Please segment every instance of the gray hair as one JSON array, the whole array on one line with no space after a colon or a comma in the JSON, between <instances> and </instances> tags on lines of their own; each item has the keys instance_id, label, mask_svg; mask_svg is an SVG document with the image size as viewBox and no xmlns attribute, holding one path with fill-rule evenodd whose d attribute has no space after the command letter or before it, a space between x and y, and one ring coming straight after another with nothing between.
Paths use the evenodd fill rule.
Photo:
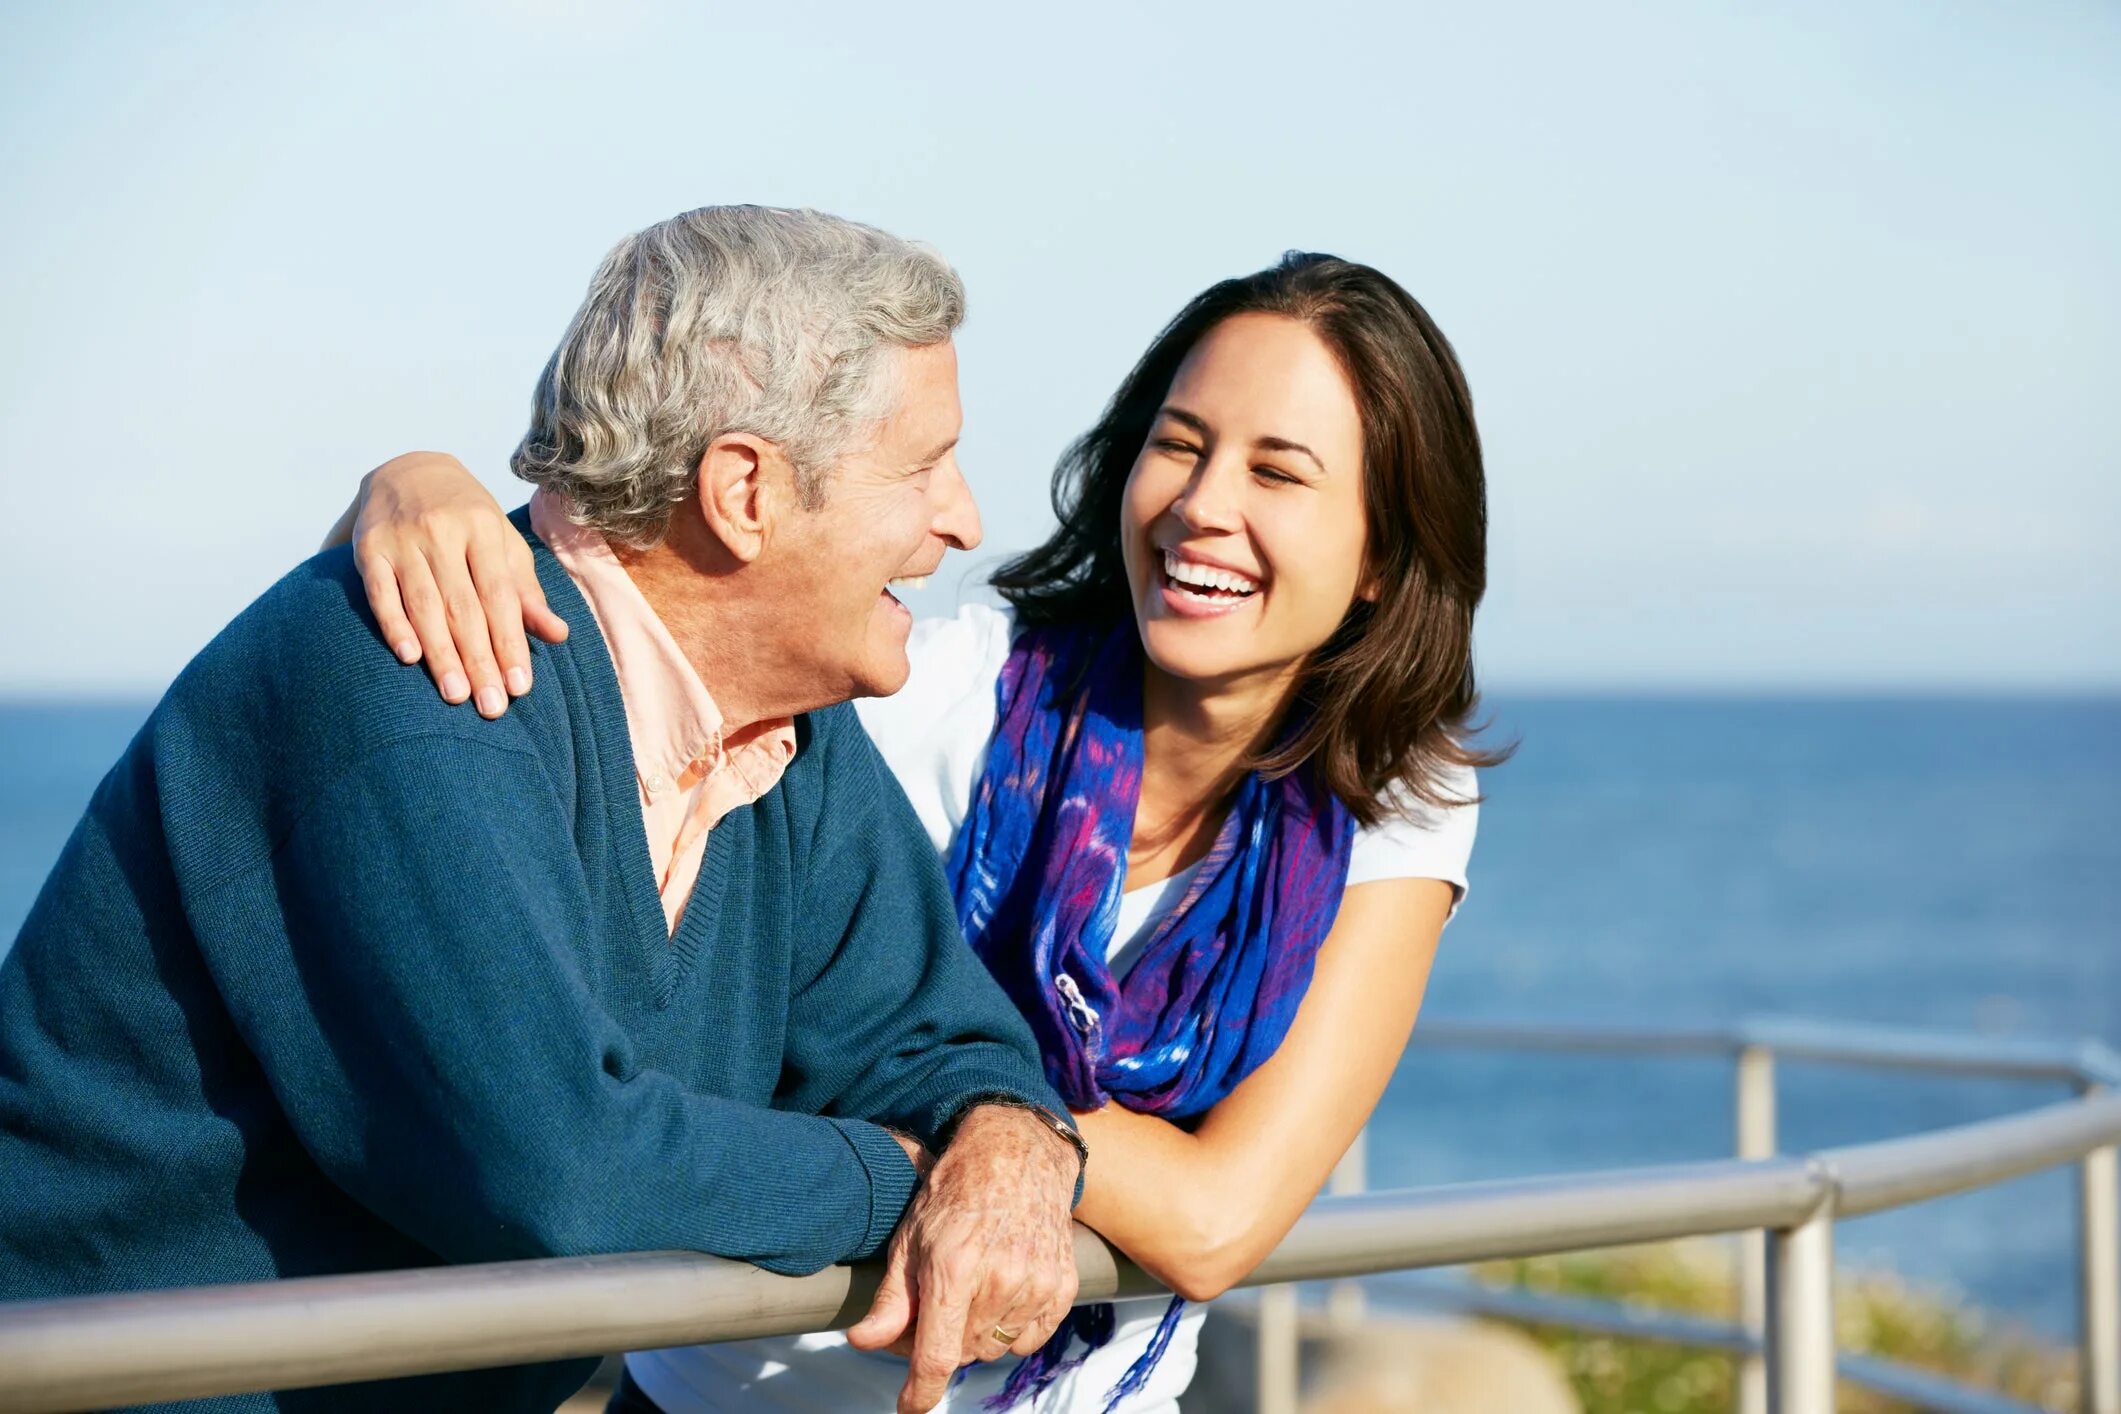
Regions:
<instances>
[{"instance_id":1,"label":"gray hair","mask_svg":"<svg viewBox=\"0 0 2121 1414\"><path fill-rule=\"evenodd\" d=\"M640 549L661 541L673 508L694 493L698 461L714 437L743 431L777 444L793 464L800 504L821 505L830 470L874 433L898 405L898 350L944 342L964 318L965 296L959 277L933 249L822 212L722 205L687 212L628 237L608 254L538 383L530 427L510 461L517 477L566 495L579 522Z\"/></svg>"}]
</instances>

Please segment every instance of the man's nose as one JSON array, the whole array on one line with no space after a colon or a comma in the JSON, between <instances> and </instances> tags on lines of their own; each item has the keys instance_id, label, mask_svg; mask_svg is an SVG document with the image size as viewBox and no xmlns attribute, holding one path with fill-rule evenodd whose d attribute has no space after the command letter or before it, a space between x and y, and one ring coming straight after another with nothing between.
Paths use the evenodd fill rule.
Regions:
<instances>
[{"instance_id":1,"label":"man's nose","mask_svg":"<svg viewBox=\"0 0 2121 1414\"><path fill-rule=\"evenodd\" d=\"M975 549L983 539L981 519L978 508L956 458L953 454L939 466L931 483L939 502L933 527L935 533L965 552Z\"/></svg>"}]
</instances>

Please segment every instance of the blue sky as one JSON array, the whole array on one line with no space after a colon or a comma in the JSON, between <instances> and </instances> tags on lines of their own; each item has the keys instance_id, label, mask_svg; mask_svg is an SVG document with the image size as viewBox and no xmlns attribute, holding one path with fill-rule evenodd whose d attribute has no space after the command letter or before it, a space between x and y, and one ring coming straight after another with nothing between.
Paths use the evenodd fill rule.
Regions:
<instances>
[{"instance_id":1,"label":"blue sky","mask_svg":"<svg viewBox=\"0 0 2121 1414\"><path fill-rule=\"evenodd\" d=\"M968 467L997 551L1041 534L1053 454L1088 422L1155 329L1197 288L1297 247L1333 250L1388 270L1430 308L1466 362L1487 446L1495 537L1480 663L1497 688L2121 689L2121 28L2107 4L1703 4L844 6L783 7L433 0L414 6L13 4L0 13L0 459L13 529L0 564L0 692L154 690L258 591L309 552L368 466L412 446L456 450L502 493L533 380L601 253L623 232L700 203L743 200L818 206L935 242L966 275L974 313L962 338Z\"/></svg>"}]
</instances>

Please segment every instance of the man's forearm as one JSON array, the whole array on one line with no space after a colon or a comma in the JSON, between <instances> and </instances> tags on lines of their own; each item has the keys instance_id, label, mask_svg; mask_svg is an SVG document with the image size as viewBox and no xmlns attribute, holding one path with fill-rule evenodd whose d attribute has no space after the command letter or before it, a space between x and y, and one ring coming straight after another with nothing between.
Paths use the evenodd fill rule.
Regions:
<instances>
[{"instance_id":1,"label":"man's forearm","mask_svg":"<svg viewBox=\"0 0 2121 1414\"><path fill-rule=\"evenodd\" d=\"M272 864L287 931L260 930L239 918L200 930L217 973L242 982L227 993L233 1017L279 1089L305 1146L336 1183L408 1233L452 1260L669 1247L694 1248L797 1272L868 1254L884 1241L916 1186L912 1164L888 1131L864 1121L783 1112L700 1091L655 1068L631 1069L627 1040L582 979L568 937L587 909L562 870L534 869L541 829L560 829L534 760L485 740L422 738L392 744L337 781L332 809L307 812ZM448 869L437 869L409 836L396 848L405 818L425 820L452 845ZM268 1004L283 997L310 997L311 1006ZM506 1018L506 1024L467 1026L467 1018Z\"/></svg>"}]
</instances>

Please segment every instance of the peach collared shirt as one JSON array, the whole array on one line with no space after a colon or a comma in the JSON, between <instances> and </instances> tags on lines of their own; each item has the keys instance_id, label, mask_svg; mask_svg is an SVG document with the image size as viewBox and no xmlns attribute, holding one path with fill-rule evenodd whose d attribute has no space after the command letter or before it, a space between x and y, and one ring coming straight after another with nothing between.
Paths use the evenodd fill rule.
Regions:
<instances>
[{"instance_id":1,"label":"peach collared shirt","mask_svg":"<svg viewBox=\"0 0 2121 1414\"><path fill-rule=\"evenodd\" d=\"M730 811L759 799L778 782L797 747L792 718L771 719L725 735L723 716L696 671L600 532L574 524L558 494L540 489L529 502L532 527L581 591L612 656L629 732L650 859L669 930L674 933L697 880L710 830Z\"/></svg>"}]
</instances>

